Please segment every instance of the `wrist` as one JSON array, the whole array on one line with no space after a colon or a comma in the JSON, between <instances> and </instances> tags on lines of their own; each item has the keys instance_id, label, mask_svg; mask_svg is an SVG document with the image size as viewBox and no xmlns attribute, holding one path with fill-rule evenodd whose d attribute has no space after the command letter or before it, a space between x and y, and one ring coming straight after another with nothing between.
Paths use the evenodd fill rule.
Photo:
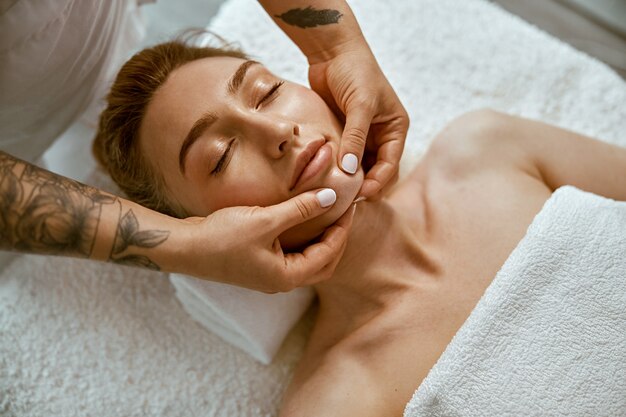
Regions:
<instances>
[{"instance_id":1,"label":"wrist","mask_svg":"<svg viewBox=\"0 0 626 417\"><path fill-rule=\"evenodd\" d=\"M221 277L218 272L221 268L221 263L224 258L224 240L217 239L214 232L216 225L210 222L210 217L192 217L184 219L169 218L168 227L171 233L166 246L164 245L159 256L163 263L163 270L168 272L185 274L198 278L214 281L219 281Z\"/></svg>"},{"instance_id":2,"label":"wrist","mask_svg":"<svg viewBox=\"0 0 626 417\"><path fill-rule=\"evenodd\" d=\"M348 38L340 39L336 39L331 42L324 42L318 39L316 42L305 54L308 62L310 66L329 61L345 53L360 51L371 53L369 46L362 34L358 33Z\"/></svg>"},{"instance_id":3,"label":"wrist","mask_svg":"<svg viewBox=\"0 0 626 417\"><path fill-rule=\"evenodd\" d=\"M169 231L169 235L167 241L156 250L154 254L156 260L163 271L174 273L181 273L196 276L197 274L193 267L197 264L198 260L195 255L195 250L198 246L196 243L198 239L196 233L194 233L197 227L186 220L165 216L162 220L162 225L163 229ZM203 257L203 264L210 263L206 253ZM207 242L204 242L205 247Z\"/></svg>"},{"instance_id":4,"label":"wrist","mask_svg":"<svg viewBox=\"0 0 626 417\"><path fill-rule=\"evenodd\" d=\"M190 262L193 235L192 228L182 220L157 212L130 201L120 198L116 204L108 206L102 213L98 234L98 238L94 248L94 258L127 265L143 267L168 272L191 273L187 270Z\"/></svg>"},{"instance_id":5,"label":"wrist","mask_svg":"<svg viewBox=\"0 0 626 417\"><path fill-rule=\"evenodd\" d=\"M296 44L306 57L310 65L330 60L348 50L352 50L356 47L369 49L354 14L346 1L316 0L313 4L309 1L293 0L287 2L280 0L259 0L267 12L286 35Z\"/></svg>"}]
</instances>

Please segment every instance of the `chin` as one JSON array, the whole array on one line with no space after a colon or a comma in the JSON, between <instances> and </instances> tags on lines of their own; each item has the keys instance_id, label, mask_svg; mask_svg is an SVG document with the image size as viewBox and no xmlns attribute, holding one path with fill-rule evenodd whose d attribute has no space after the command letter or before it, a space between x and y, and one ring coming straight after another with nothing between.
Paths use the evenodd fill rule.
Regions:
<instances>
[{"instance_id":1,"label":"chin","mask_svg":"<svg viewBox=\"0 0 626 417\"><path fill-rule=\"evenodd\" d=\"M321 236L327 228L337 221L351 206L358 193L363 182L364 176L362 168L355 175L348 175L338 168L329 174L324 184L314 188L332 188L337 193L337 200L331 209L326 212L322 215L303 223L288 230L279 236L279 240L283 249L289 251L295 251L307 246Z\"/></svg>"}]
</instances>

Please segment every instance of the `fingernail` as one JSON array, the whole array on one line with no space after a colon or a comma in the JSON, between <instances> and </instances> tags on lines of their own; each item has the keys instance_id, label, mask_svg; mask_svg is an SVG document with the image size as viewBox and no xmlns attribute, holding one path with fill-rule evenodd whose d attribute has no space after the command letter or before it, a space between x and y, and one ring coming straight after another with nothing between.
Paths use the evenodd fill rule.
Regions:
<instances>
[{"instance_id":1,"label":"fingernail","mask_svg":"<svg viewBox=\"0 0 626 417\"><path fill-rule=\"evenodd\" d=\"M357 198L352 202L355 203L356 203L366 200L366 197L362 196L361 196Z\"/></svg>"},{"instance_id":2,"label":"fingernail","mask_svg":"<svg viewBox=\"0 0 626 417\"><path fill-rule=\"evenodd\" d=\"M351 174L352 174L356 173L358 166L358 159L356 155L349 153L342 158L342 166L345 171Z\"/></svg>"},{"instance_id":3,"label":"fingernail","mask_svg":"<svg viewBox=\"0 0 626 417\"><path fill-rule=\"evenodd\" d=\"M334 190L329 188L319 191L316 195L316 196L321 206L321 207L325 208L330 206L335 203L336 199L336 194Z\"/></svg>"}]
</instances>

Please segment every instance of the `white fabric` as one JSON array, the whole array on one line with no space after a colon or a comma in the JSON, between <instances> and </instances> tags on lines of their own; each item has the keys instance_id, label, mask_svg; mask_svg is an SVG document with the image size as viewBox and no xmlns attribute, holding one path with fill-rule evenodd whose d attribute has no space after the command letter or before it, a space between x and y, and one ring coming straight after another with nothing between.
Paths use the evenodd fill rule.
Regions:
<instances>
[{"instance_id":1,"label":"white fabric","mask_svg":"<svg viewBox=\"0 0 626 417\"><path fill-rule=\"evenodd\" d=\"M0 9L0 114L0 149L13 155L32 162L42 155L52 142L91 106L95 105L97 109L119 64L128 58L129 47L136 47L143 33L143 27L137 13L136 0L89 1L81 0L18 0ZM91 116L97 114L96 110L91 110Z\"/></svg>"},{"instance_id":2,"label":"white fabric","mask_svg":"<svg viewBox=\"0 0 626 417\"><path fill-rule=\"evenodd\" d=\"M510 256L463 326L456 335L406 407L405 417L477 416L482 417L525 416L622 416L626 414L626 202L617 202L567 186L556 191L533 221L524 238Z\"/></svg>"},{"instance_id":3,"label":"white fabric","mask_svg":"<svg viewBox=\"0 0 626 417\"><path fill-rule=\"evenodd\" d=\"M307 313L286 339L270 366L262 365L196 324L181 307L169 282L162 274L119 266L50 257L24 256L14 261L0 276L0 414L16 416L62 415L67 416L156 415L179 416L274 416L282 393L306 341L311 315ZM381 65L404 102L412 118L406 152L407 162L426 148L432 138L451 118L468 110L485 106L540 119L626 146L626 84L606 66L578 52L483 0L430 0L391 2L360 0L351 4ZM252 0L228 0L212 26L221 35L241 43L250 53L287 77L302 81L306 79L304 59Z\"/></svg>"},{"instance_id":4,"label":"white fabric","mask_svg":"<svg viewBox=\"0 0 626 417\"><path fill-rule=\"evenodd\" d=\"M201 280L178 274L170 274L170 280L176 290L176 295L183 306L192 318L221 338L239 348L264 364L269 364L279 349L285 337L309 306L314 296L313 290L309 288L300 288L287 293L268 294L223 284Z\"/></svg>"}]
</instances>

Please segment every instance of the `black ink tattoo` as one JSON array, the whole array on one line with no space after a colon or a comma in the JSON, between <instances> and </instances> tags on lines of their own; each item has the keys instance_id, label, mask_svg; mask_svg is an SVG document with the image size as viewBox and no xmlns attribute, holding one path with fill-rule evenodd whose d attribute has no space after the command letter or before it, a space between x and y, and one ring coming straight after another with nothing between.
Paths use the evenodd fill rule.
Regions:
<instances>
[{"instance_id":1,"label":"black ink tattoo","mask_svg":"<svg viewBox=\"0 0 626 417\"><path fill-rule=\"evenodd\" d=\"M339 23L339 19L343 16L338 10L326 9L317 10L309 6L303 9L300 8L292 9L280 15L275 15L276 18L282 19L285 23L302 28L311 28L326 25Z\"/></svg>"},{"instance_id":2,"label":"black ink tattoo","mask_svg":"<svg viewBox=\"0 0 626 417\"><path fill-rule=\"evenodd\" d=\"M100 216L101 205L113 203L116 198L92 188L25 163L0 152L0 244L2 249L16 250L33 253L87 257L91 254Z\"/></svg>"},{"instance_id":3,"label":"black ink tattoo","mask_svg":"<svg viewBox=\"0 0 626 417\"><path fill-rule=\"evenodd\" d=\"M29 164L0 151L0 249L42 254L60 255L89 258L92 254L104 205L121 204L119 198ZM137 217L130 211L119 220L115 242L109 260L120 263L142 266L152 269L160 268L146 256L129 253L129 246L141 248L152 248L160 244L168 238L169 232L156 230L152 231L139 231Z\"/></svg>"},{"instance_id":4,"label":"black ink tattoo","mask_svg":"<svg viewBox=\"0 0 626 417\"><path fill-rule=\"evenodd\" d=\"M169 236L169 232L161 230L148 230L140 231L138 221L131 209L121 219L118 224L116 236L110 258L113 262L126 265L139 266L155 270L160 270L160 267L146 256L134 254L122 254L131 246L142 248L152 248L164 242Z\"/></svg>"}]
</instances>

